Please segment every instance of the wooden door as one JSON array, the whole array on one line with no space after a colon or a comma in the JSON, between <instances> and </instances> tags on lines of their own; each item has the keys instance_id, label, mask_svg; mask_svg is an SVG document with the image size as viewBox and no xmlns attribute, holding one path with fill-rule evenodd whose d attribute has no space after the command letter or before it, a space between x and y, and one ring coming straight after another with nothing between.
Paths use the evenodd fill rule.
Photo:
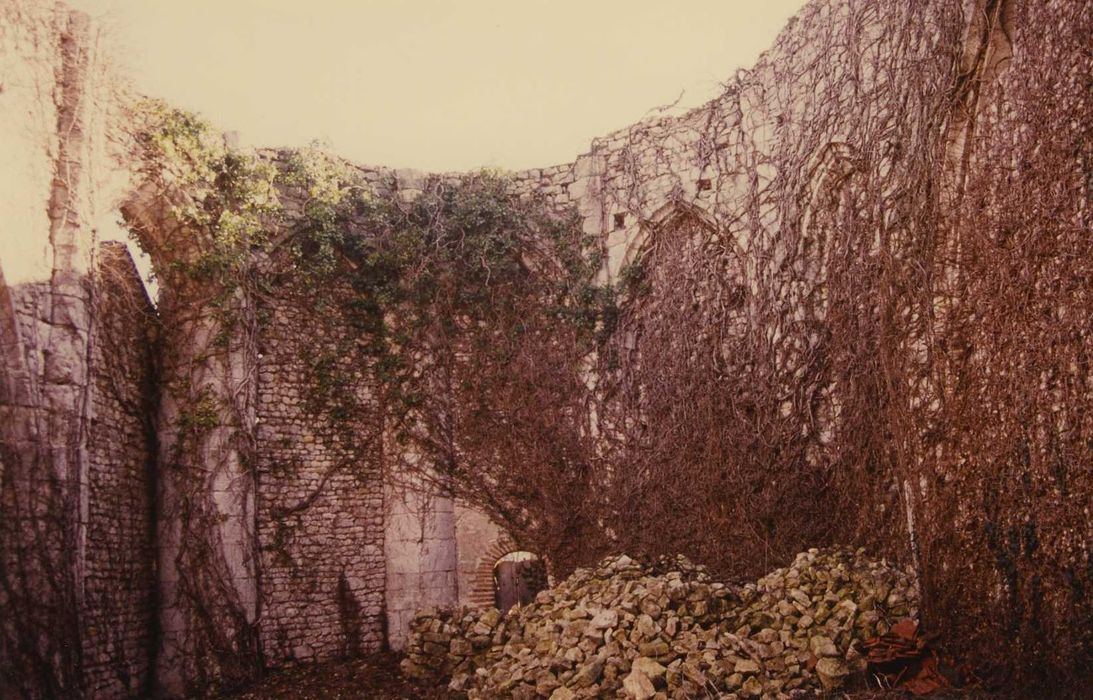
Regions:
<instances>
[{"instance_id":1,"label":"wooden door","mask_svg":"<svg viewBox=\"0 0 1093 700\"><path fill-rule=\"evenodd\" d=\"M546 577L541 560L532 559L520 561L500 561L495 567L494 571L496 598L496 606L504 613L515 604L526 605L533 601L537 593L545 587Z\"/></svg>"}]
</instances>

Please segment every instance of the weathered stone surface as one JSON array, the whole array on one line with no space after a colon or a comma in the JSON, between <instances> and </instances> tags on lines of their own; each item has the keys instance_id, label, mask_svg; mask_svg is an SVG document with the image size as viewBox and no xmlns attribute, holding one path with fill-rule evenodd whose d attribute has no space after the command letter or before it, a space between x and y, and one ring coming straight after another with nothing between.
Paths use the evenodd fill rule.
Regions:
<instances>
[{"instance_id":1,"label":"weathered stone surface","mask_svg":"<svg viewBox=\"0 0 1093 700\"><path fill-rule=\"evenodd\" d=\"M600 678L605 664L603 659L599 658L594 658L579 669L573 678L573 683L576 687L581 688L589 686L597 682Z\"/></svg>"},{"instance_id":2,"label":"weathered stone surface","mask_svg":"<svg viewBox=\"0 0 1093 700\"><path fill-rule=\"evenodd\" d=\"M640 657L635 659L632 665L632 669L643 673L651 679L655 679L663 676L666 672L666 668L654 660L647 657Z\"/></svg>"},{"instance_id":3,"label":"weathered stone surface","mask_svg":"<svg viewBox=\"0 0 1093 700\"><path fill-rule=\"evenodd\" d=\"M302 336L299 331L314 322L294 304L282 299L298 292L287 282L265 303L258 330L263 346L256 362L256 468L259 486L255 537L260 545L262 577L262 616L258 623L267 664L296 663L305 647L314 661L377 651L383 642L383 614L386 606L390 626L403 626L398 607L386 598L387 590L396 598L411 582L387 579L386 533L396 525L387 506L379 461L381 432L372 381L360 382L355 393L359 408L351 418L355 446L346 445L338 434L339 428L307 408L313 389L308 373L308 357L326 347L336 347L346 331L331 324ZM419 522L408 516L404 530L421 532ZM422 608L432 603L423 596L409 607Z\"/></svg>"},{"instance_id":4,"label":"weathered stone surface","mask_svg":"<svg viewBox=\"0 0 1093 700\"><path fill-rule=\"evenodd\" d=\"M576 696L571 690L563 686L558 688L549 696L549 700L573 700Z\"/></svg>"},{"instance_id":5,"label":"weathered stone surface","mask_svg":"<svg viewBox=\"0 0 1093 700\"><path fill-rule=\"evenodd\" d=\"M655 689L652 682L648 676L638 669L634 669L623 681L623 689L627 696L639 700L647 700L655 695Z\"/></svg>"},{"instance_id":6,"label":"weathered stone surface","mask_svg":"<svg viewBox=\"0 0 1093 700\"><path fill-rule=\"evenodd\" d=\"M843 680L849 673L846 663L836 658L823 658L818 661L816 667L816 672L825 690L832 690L837 688L842 684Z\"/></svg>"}]
</instances>

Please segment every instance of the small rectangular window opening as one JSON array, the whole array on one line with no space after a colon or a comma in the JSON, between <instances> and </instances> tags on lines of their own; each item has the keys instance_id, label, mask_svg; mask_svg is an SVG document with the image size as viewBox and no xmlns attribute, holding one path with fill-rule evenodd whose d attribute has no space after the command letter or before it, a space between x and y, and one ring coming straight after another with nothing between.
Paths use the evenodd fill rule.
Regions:
<instances>
[{"instance_id":1,"label":"small rectangular window opening","mask_svg":"<svg viewBox=\"0 0 1093 700\"><path fill-rule=\"evenodd\" d=\"M614 229L617 230L624 228L625 224L625 220L626 216L625 213L616 213L613 218L614 222Z\"/></svg>"},{"instance_id":2,"label":"small rectangular window opening","mask_svg":"<svg viewBox=\"0 0 1093 700\"><path fill-rule=\"evenodd\" d=\"M697 188L699 192L712 190L712 184L711 180L707 178L697 180Z\"/></svg>"}]
</instances>

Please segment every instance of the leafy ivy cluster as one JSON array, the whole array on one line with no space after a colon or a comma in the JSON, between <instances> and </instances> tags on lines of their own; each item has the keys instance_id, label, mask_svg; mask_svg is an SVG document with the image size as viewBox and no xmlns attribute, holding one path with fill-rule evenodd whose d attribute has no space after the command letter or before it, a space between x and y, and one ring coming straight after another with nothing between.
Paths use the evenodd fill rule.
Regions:
<instances>
[{"instance_id":1,"label":"leafy ivy cluster","mask_svg":"<svg viewBox=\"0 0 1093 700\"><path fill-rule=\"evenodd\" d=\"M383 389L386 410L401 440L428 411L427 400L441 390L436 381L458 372L450 365L473 354L476 373L501 372L527 335L562 325L575 333L573 339L592 352L615 318L613 290L595 283L602 261L598 240L584 234L575 213L559 214L539 199L517 196L509 179L495 173L477 172L458 178L432 178L415 197L398 191L395 181L365 184L351 167L312 148L290 154L282 179L304 203L302 217L288 225L293 233L288 251L296 284L305 287L310 306L351 332L309 357L314 379L312 399L330 415L357 415L355 383L344 374L344 358L356 354L355 368L368 364Z\"/></svg>"},{"instance_id":2,"label":"leafy ivy cluster","mask_svg":"<svg viewBox=\"0 0 1093 700\"><path fill-rule=\"evenodd\" d=\"M603 261L598 241L582 232L576 213L559 213L538 197L516 194L511 180L493 172L431 178L413 198L398 190L396 181L366 181L359 170L313 147L290 152L275 161L227 149L218 133L196 116L151 101L142 107L143 130L139 134L146 171L164 186L182 240L160 240L158 275L176 286L197 284L211 291L225 341L236 328L232 300L239 292L293 303L328 327L300 353L309 375L308 410L341 428L340 440L353 443L352 419L361 414L361 383L374 378L382 389L385 408L404 440L428 410L427 403L453 375L455 365L474 355L474 372L499 374L532 334L549 344L549 335L564 326L564 338L588 355L613 328L615 290L595 282ZM463 371L461 382L476 382Z\"/></svg>"},{"instance_id":3,"label":"leafy ivy cluster","mask_svg":"<svg viewBox=\"0 0 1093 700\"><path fill-rule=\"evenodd\" d=\"M167 238L158 242L163 248L161 258L171 263L157 271L158 275L177 274L198 281L214 281L227 288L232 288L231 281L239 279L254 260L253 252L268 243L269 222L282 211L275 184L277 173L273 165L252 155L228 149L221 136L195 114L171 108L159 101L149 100L139 104L136 116L142 126L137 134L146 175L165 190L171 216L180 223L186 239Z\"/></svg>"}]
</instances>

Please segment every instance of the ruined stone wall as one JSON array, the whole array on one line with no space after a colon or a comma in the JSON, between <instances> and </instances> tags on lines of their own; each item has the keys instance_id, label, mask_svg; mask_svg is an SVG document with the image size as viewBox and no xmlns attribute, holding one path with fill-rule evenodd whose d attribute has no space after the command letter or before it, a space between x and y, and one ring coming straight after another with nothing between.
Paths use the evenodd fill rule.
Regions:
<instances>
[{"instance_id":1,"label":"ruined stone wall","mask_svg":"<svg viewBox=\"0 0 1093 700\"><path fill-rule=\"evenodd\" d=\"M154 432L155 378L153 372L154 311L124 243L112 242L101 244L93 294L95 312L92 339L92 370L89 472L81 615L85 687L90 698L134 697L149 692L156 635L154 529L155 441Z\"/></svg>"},{"instance_id":2,"label":"ruined stone wall","mask_svg":"<svg viewBox=\"0 0 1093 700\"><path fill-rule=\"evenodd\" d=\"M149 384L147 300L125 254L112 247L97 255L100 235L113 218L112 202L120 180L107 132L118 105L99 33L84 16L59 5L12 1L0 13L0 73L5 77L0 99L0 186L0 348L0 611L0 697L124 697L144 690L150 661L150 504L147 491L148 437L144 399ZM119 353L100 352L100 344L129 346ZM114 302L131 303L138 313L121 312Z\"/></svg>"},{"instance_id":3,"label":"ruined stone wall","mask_svg":"<svg viewBox=\"0 0 1093 700\"><path fill-rule=\"evenodd\" d=\"M288 274L279 277L284 283L273 291L261 315L258 396L258 531L262 560L262 645L269 663L352 655L376 650L385 644L400 649L412 614L422 607L450 604L456 600L455 541L451 499L422 484L412 482L384 467L395 463L394 450L404 449L385 437L381 401L371 367L345 368L344 343L360 342L349 323L310 305L306 289ZM415 171L357 166L359 178L377 190L393 189L411 198L424 187L424 175ZM342 371L354 380L350 405L335 405L337 398L315 389ZM299 215L300 193L285 191L281 199L289 222ZM269 149L261 155L284 168L283 154Z\"/></svg>"},{"instance_id":4,"label":"ruined stone wall","mask_svg":"<svg viewBox=\"0 0 1093 700\"><path fill-rule=\"evenodd\" d=\"M896 3L819 0L806 4L752 69L738 72L718 99L680 116L652 118L600 139L573 164L518 174L526 188L579 207L588 233L602 236L608 259L604 279L613 279L640 255L673 212L689 212L716 231L717 248L741 263L748 298L763 295L781 311L761 323L772 337L786 337L797 323L837 331L842 376L836 392L817 403L818 448L807 454L851 505L831 535L915 561L923 578L925 621L986 670L1059 680L1088 666L1093 641L1082 631L1090 625L1089 470L1077 487L1074 463L1088 455L1090 382L1086 363L1092 338L1071 324L1076 304L1089 316L1089 297L1062 288L1088 280L1088 270L1073 254L1088 245L1088 151L1089 99L1075 79L1090 69L1078 48L1089 26L1089 3L922 2L910 9ZM774 363L789 368L801 361L790 352ZM850 482L838 476L868 466Z\"/></svg>"},{"instance_id":5,"label":"ruined stone wall","mask_svg":"<svg viewBox=\"0 0 1093 700\"><path fill-rule=\"evenodd\" d=\"M4 288L5 344L10 348L4 369L10 394L4 396L0 443L3 479L0 506L0 552L4 585L0 591L2 634L0 688L5 694L33 696L80 692L81 672L79 600L80 558L78 554L81 493L80 475L53 461L54 452L47 441L62 425L81 422L82 391L73 400L77 405L65 405L45 392L43 366L45 343L39 332L49 333L50 290L47 284L27 284ZM56 449L60 461L70 457L73 451L62 440ZM64 349L70 353L82 350L78 347Z\"/></svg>"},{"instance_id":6,"label":"ruined stone wall","mask_svg":"<svg viewBox=\"0 0 1093 700\"><path fill-rule=\"evenodd\" d=\"M382 420L369 376L359 372L361 413L348 418L355 451L345 444L348 436L322 418L312 405L314 361L334 345L331 335L348 333L275 299L263 313L258 371L258 494L257 531L261 555L261 638L267 664L276 665L295 661L332 659L375 651L384 644L385 524L383 479L380 461Z\"/></svg>"},{"instance_id":7,"label":"ruined stone wall","mask_svg":"<svg viewBox=\"0 0 1093 700\"><path fill-rule=\"evenodd\" d=\"M0 598L9 625L4 638L4 672L11 691L35 696L63 692L72 697L120 698L137 696L148 692L155 643L154 470L154 373L152 352L155 329L154 310L124 244L101 243L93 274L81 283L88 345L65 352L86 352L88 384L73 386L81 413L74 416L34 404L45 357L58 349L39 350L50 331L50 291L44 284L4 288L15 323L6 330L16 330L29 372L20 377L18 364L4 364L5 375L19 385L12 404L3 405L4 514L3 519L4 588L12 595ZM58 481L41 449L41 430L68 420L84 423L88 445L76 484ZM50 668L43 657L52 647L65 650ZM17 659L29 665L18 670Z\"/></svg>"},{"instance_id":8,"label":"ruined stone wall","mask_svg":"<svg viewBox=\"0 0 1093 700\"><path fill-rule=\"evenodd\" d=\"M1074 222L1088 226L1088 209L1074 208L1073 174L1089 161L1075 126L1088 122L1088 101L1077 100L1080 42L1092 28L1064 19L1075 6L1056 1L1016 10L1011 2L858 2L816 0L805 7L754 68L736 74L720 97L683 115L651 118L597 140L574 163L516 173L520 188L578 208L587 233L601 237L607 256L603 280L612 282L681 211L721 238L741 264L748 293L769 292L770 280L789 270L771 336L800 320L796 302L841 273L887 266L894 276L857 298L897 297L892 316L899 319L925 282L954 282L951 290L917 309L940 312L931 337L964 342L963 327L979 328L970 361L898 320L887 345L863 336L851 364L880 356L925 372L921 382L870 414L870 448L905 458L871 467L869 497L847 499L842 544L874 544L918 564L927 623L986 657L1006 637L1016 666L1047 660L1076 668L1090 655L1089 576L1089 472L1061 457L1090 438L1088 359L1091 336L1071 321L1090 308L1080 285L1053 298L1045 290L1058 280L1031 273L1007 233L1027 227L1043 242ZM153 652L144 645L155 636L169 652L159 666L177 692L186 666L217 677L215 645L186 646L196 612L177 592L191 562L174 557L189 539L215 547L214 589L229 592L229 645L251 666L341 656L401 642L413 609L439 603L486 600L481 574L504 538L429 489L397 490L384 465L383 425L366 380L355 433L374 447L368 458L346 465L342 440L311 420L302 372L339 332L335 319L293 314L275 302L267 304L256 341L196 372L183 356L172 381L254 392L234 427L221 425L179 464L196 474L215 463L215 474L195 477L204 505L202 528L182 531L183 512L169 507L159 526L160 563L147 556L154 512L149 502L148 357L142 349L146 303L118 250L103 251L103 268L124 278L104 291L94 282L96 234L116 201L98 181L106 163L107 93L94 31L64 7L9 0L0 16L0 224L0 554L5 585L0 591L0 695L122 696L140 694ZM1064 216L1055 222L1032 206L986 222L994 240L938 214L970 180L989 210L1002 192L1017 198L1028 174L1058 174L1059 191L1040 190ZM981 258L1027 276L1018 284L995 279L997 306L968 304L955 280L992 280L992 267L959 254L978 240ZM1008 416L985 463L974 425L963 433L943 432L960 415L935 408L952 399L966 414ZM413 198L424 182L419 173L369 168L365 179ZM1058 125L1057 151L1006 140L1042 127L1019 110L1040 104L1039 120ZM849 227L863 232L836 262L802 250ZM1003 361L1027 392L998 401L994 361ZM1049 248L1041 254L1069 281L1085 279L1067 256ZM195 337L212 342L208 318L171 336L177 350ZM161 505L184 500L173 472L159 477ZM1027 364L1044 353L1034 337L1051 337L1052 365ZM159 434L180 414L161 402ZM994 333L980 318L1010 319L1035 309ZM820 432L838 435L841 423L828 411ZM946 371L984 392L954 391ZM967 311L964 327L945 325L953 308ZM816 465L856 456L818 452ZM1022 166L1011 174L990 169L1015 158ZM1040 376L1060 377L1041 400ZM1052 78L1053 63L1068 65L1067 81ZM163 584L158 594L142 584L154 572ZM869 316L853 299L840 312ZM158 624L146 612L157 603L164 614ZM1006 407L1026 406L1018 421Z\"/></svg>"}]
</instances>

